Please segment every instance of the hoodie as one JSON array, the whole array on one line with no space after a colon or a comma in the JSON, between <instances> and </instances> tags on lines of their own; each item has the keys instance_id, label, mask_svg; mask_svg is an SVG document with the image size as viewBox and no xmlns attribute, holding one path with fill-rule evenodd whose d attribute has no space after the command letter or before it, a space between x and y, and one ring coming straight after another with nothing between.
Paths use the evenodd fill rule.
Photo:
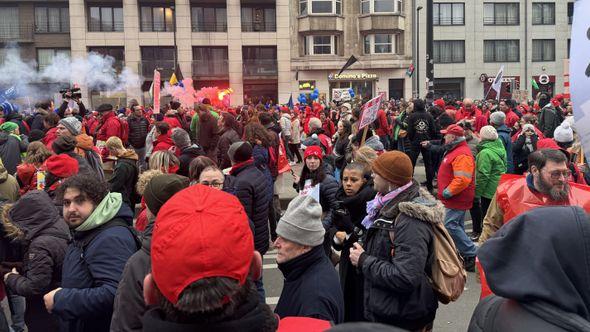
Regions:
<instances>
[{"instance_id":1,"label":"hoodie","mask_svg":"<svg viewBox=\"0 0 590 332\"><path fill-rule=\"evenodd\" d=\"M20 187L17 180L14 176L9 174L5 167L3 165L0 159L0 199L6 200L10 202L14 202L18 200Z\"/></svg>"},{"instance_id":2,"label":"hoodie","mask_svg":"<svg viewBox=\"0 0 590 332\"><path fill-rule=\"evenodd\" d=\"M506 161L506 152L502 143L499 139L497 139L492 141L488 140L483 141L477 146L478 152L476 159L476 174L475 178L476 182L475 197L484 197L491 200L495 194L501 175L506 173L507 168Z\"/></svg>"},{"instance_id":3,"label":"hoodie","mask_svg":"<svg viewBox=\"0 0 590 332\"><path fill-rule=\"evenodd\" d=\"M180 161L179 168L177 174L188 177L189 173L190 164L196 157L205 155L205 153L201 147L196 144L194 144L180 149L180 153L179 160Z\"/></svg>"},{"instance_id":4,"label":"hoodie","mask_svg":"<svg viewBox=\"0 0 590 332\"><path fill-rule=\"evenodd\" d=\"M133 208L138 200L135 188L139 175L138 156L134 151L130 149L119 155L115 165L113 174L109 181L111 192L116 192L121 193L122 197L124 203Z\"/></svg>"},{"instance_id":5,"label":"hoodie","mask_svg":"<svg viewBox=\"0 0 590 332\"><path fill-rule=\"evenodd\" d=\"M478 256L491 289L498 296L492 296L490 301L499 296L511 305L512 311L498 311L487 310L490 302L479 304L472 317L469 331L481 331L483 326L510 326L512 322L512 329L498 328L490 331L529 331L533 330L554 331L588 331L590 326L590 222L583 208L573 207L542 207L527 212L515 218L501 229L479 249ZM513 314L518 307L524 307L529 319L523 319ZM534 325L522 326L526 321L545 328L539 329L530 329Z\"/></svg>"},{"instance_id":6,"label":"hoodie","mask_svg":"<svg viewBox=\"0 0 590 332\"><path fill-rule=\"evenodd\" d=\"M512 174L514 171L513 155L512 148L511 131L506 125L502 125L496 128L499 138L503 144L506 152L507 160L507 173Z\"/></svg>"},{"instance_id":7,"label":"hoodie","mask_svg":"<svg viewBox=\"0 0 590 332\"><path fill-rule=\"evenodd\" d=\"M15 137L5 132L0 132L0 158L2 161L9 174L13 175L16 174L17 166L19 164L22 162L21 153L26 152L27 148L27 143L18 139Z\"/></svg>"}]
</instances>

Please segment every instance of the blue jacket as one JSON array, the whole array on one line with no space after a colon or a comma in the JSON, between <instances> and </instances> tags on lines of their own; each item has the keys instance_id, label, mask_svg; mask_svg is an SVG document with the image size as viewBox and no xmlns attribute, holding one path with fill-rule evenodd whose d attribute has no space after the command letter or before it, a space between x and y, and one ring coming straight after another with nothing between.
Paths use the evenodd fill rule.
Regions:
<instances>
[{"instance_id":1,"label":"blue jacket","mask_svg":"<svg viewBox=\"0 0 590 332\"><path fill-rule=\"evenodd\" d=\"M59 317L61 331L109 331L115 295L125 264L131 255L138 250L134 236L126 226L108 226L115 221L126 223L132 222L133 215L131 209L124 203L117 215L110 221L102 226L87 232L74 232L74 240L67 248L64 260L62 274L62 289L55 294L53 314Z\"/></svg>"},{"instance_id":2,"label":"blue jacket","mask_svg":"<svg viewBox=\"0 0 590 332\"><path fill-rule=\"evenodd\" d=\"M511 135L511 130L505 125L496 128L499 137L503 144L505 148L507 157L507 173L512 174L514 173L513 153Z\"/></svg>"}]
</instances>

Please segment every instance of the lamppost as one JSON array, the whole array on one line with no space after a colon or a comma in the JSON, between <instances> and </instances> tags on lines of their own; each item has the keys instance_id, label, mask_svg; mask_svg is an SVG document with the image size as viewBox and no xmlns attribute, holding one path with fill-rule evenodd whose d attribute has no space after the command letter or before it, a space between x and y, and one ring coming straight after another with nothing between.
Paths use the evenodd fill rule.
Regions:
<instances>
[{"instance_id":1,"label":"lamppost","mask_svg":"<svg viewBox=\"0 0 590 332\"><path fill-rule=\"evenodd\" d=\"M420 77L420 35L419 33L420 29L420 25L419 14L421 9L422 11L423 7L419 5L416 9L416 64L415 68L416 76L416 83L417 87L416 92L416 97L419 98L420 96L420 84L421 86Z\"/></svg>"},{"instance_id":2,"label":"lamppost","mask_svg":"<svg viewBox=\"0 0 590 332\"><path fill-rule=\"evenodd\" d=\"M171 5L170 8L172 12L173 28L173 33L174 53L174 58L173 73L176 73L177 69L178 56L177 47L176 28L177 30L176 23L176 18L175 5Z\"/></svg>"}]
</instances>

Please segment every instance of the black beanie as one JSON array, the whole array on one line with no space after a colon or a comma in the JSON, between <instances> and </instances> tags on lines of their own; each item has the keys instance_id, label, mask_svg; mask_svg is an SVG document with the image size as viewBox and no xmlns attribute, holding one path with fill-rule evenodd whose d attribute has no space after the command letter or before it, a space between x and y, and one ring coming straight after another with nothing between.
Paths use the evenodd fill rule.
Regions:
<instances>
[{"instance_id":1,"label":"black beanie","mask_svg":"<svg viewBox=\"0 0 590 332\"><path fill-rule=\"evenodd\" d=\"M154 177L149 181L144 191L143 196L147 207L155 216L159 212L160 208L176 193L188 187L190 183L189 178L175 174L162 174Z\"/></svg>"},{"instance_id":2,"label":"black beanie","mask_svg":"<svg viewBox=\"0 0 590 332\"><path fill-rule=\"evenodd\" d=\"M52 146L52 150L57 154L66 153L72 151L76 148L76 139L72 137L68 136L62 136L58 138L53 142Z\"/></svg>"},{"instance_id":3,"label":"black beanie","mask_svg":"<svg viewBox=\"0 0 590 332\"><path fill-rule=\"evenodd\" d=\"M253 150L251 145L247 142L240 141L232 144L228 150L228 155L231 161L238 163L246 161L252 158L252 152Z\"/></svg>"}]
</instances>

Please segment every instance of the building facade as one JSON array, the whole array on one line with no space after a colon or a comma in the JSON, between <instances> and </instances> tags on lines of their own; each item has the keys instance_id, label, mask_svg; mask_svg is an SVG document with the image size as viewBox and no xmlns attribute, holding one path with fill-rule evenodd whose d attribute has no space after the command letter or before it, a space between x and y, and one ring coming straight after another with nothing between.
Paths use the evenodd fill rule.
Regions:
<instances>
[{"instance_id":1,"label":"building facade","mask_svg":"<svg viewBox=\"0 0 590 332\"><path fill-rule=\"evenodd\" d=\"M339 90L353 89L355 95L368 99L382 92L388 98L397 98L411 96L412 87L406 71L412 62L412 39L411 34L412 16L412 1L397 0L292 0L291 5L291 78L292 86L291 93L295 96L304 93L308 94L317 88L328 100L332 100L333 94ZM339 71L352 55L359 60L339 76Z\"/></svg>"},{"instance_id":2,"label":"building facade","mask_svg":"<svg viewBox=\"0 0 590 332\"><path fill-rule=\"evenodd\" d=\"M502 65L504 66L504 77L501 97L505 98L511 96L518 99L535 97L538 91L546 91L552 94L564 92L564 76L567 72L572 18L573 14L573 1L535 1L488 0L479 1L435 0L433 9L434 41L433 57L434 65L434 88L437 96L482 98L487 95L492 81ZM420 95L424 97L427 87L425 62L426 52L426 0L416 0L413 16L420 15L419 24L420 56L422 60L419 67L420 87ZM488 97L495 97L495 92L491 91ZM532 79L539 88L533 87ZM421 5L423 10L417 10Z\"/></svg>"}]
</instances>

